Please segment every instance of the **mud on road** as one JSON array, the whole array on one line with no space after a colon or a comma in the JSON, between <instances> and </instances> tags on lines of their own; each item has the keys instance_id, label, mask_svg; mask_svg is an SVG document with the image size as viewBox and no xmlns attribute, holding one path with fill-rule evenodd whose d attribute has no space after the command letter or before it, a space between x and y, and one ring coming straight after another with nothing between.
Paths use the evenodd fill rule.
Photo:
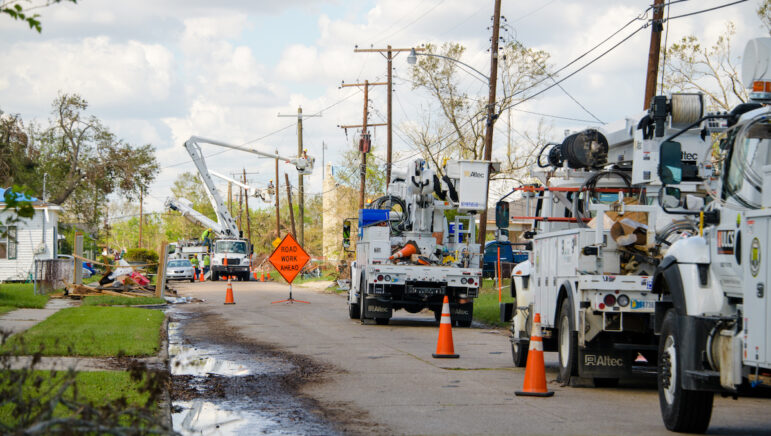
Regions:
<instances>
[{"instance_id":1,"label":"mud on road","mask_svg":"<svg viewBox=\"0 0 771 436\"><path fill-rule=\"evenodd\" d=\"M304 356L286 352L271 344L261 343L233 332L223 318L200 307L190 305L170 310L169 339L172 379L171 397L174 429L184 434L204 434L218 431L223 434L389 434L387 429L370 421L367 413L349 404L322 404L300 392L301 387L323 382L332 373L342 373L339 369Z\"/></svg>"}]
</instances>

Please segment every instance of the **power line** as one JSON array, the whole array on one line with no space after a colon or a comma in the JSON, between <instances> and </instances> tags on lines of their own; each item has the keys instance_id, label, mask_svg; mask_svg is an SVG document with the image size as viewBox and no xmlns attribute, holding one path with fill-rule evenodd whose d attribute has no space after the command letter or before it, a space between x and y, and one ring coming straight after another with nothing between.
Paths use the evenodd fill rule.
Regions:
<instances>
[{"instance_id":1,"label":"power line","mask_svg":"<svg viewBox=\"0 0 771 436\"><path fill-rule=\"evenodd\" d=\"M403 31L414 24L420 20L439 6L445 2L445 0L439 0L436 4L407 24L400 29L384 37L377 41L377 44L385 40L389 39L395 35Z\"/></svg>"},{"instance_id":2,"label":"power line","mask_svg":"<svg viewBox=\"0 0 771 436\"><path fill-rule=\"evenodd\" d=\"M748 1L749 0L739 0L733 2L701 10L689 13L683 14L668 18L668 20L672 20L700 14L703 13L712 11L720 9L741 3Z\"/></svg>"}]
</instances>

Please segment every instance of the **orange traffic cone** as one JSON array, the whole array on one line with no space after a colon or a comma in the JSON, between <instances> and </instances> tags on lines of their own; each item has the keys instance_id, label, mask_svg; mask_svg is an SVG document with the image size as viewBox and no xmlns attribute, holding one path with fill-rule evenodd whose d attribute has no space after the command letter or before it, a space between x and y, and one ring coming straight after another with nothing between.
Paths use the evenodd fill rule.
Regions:
<instances>
[{"instance_id":1,"label":"orange traffic cone","mask_svg":"<svg viewBox=\"0 0 771 436\"><path fill-rule=\"evenodd\" d=\"M232 285L230 280L228 280L227 288L226 293L226 299L224 303L225 304L235 304L234 298L233 295Z\"/></svg>"},{"instance_id":2,"label":"orange traffic cone","mask_svg":"<svg viewBox=\"0 0 771 436\"><path fill-rule=\"evenodd\" d=\"M200 282L204 282L205 280L205 278L203 270L201 270L199 277Z\"/></svg>"},{"instance_id":3,"label":"orange traffic cone","mask_svg":"<svg viewBox=\"0 0 771 436\"><path fill-rule=\"evenodd\" d=\"M405 257L409 258L412 254L419 253L418 245L413 241L408 241L403 247L403 248L399 250L389 257L389 260L394 260Z\"/></svg>"},{"instance_id":4,"label":"orange traffic cone","mask_svg":"<svg viewBox=\"0 0 771 436\"><path fill-rule=\"evenodd\" d=\"M449 300L446 295L444 298L441 316L439 334L436 351L433 355L434 358L457 358L460 356L454 353L453 339L452 337L451 320L449 304Z\"/></svg>"},{"instance_id":5,"label":"orange traffic cone","mask_svg":"<svg viewBox=\"0 0 771 436\"><path fill-rule=\"evenodd\" d=\"M543 342L541 330L541 324L540 313L535 313L533 323L533 329L530 341L527 360L525 376L523 386L523 390L514 392L518 396L528 396L549 397L554 395L554 391L547 391L543 352Z\"/></svg>"},{"instance_id":6,"label":"orange traffic cone","mask_svg":"<svg viewBox=\"0 0 771 436\"><path fill-rule=\"evenodd\" d=\"M253 276L255 281L259 281L259 279L257 275L257 273L254 269L253 271Z\"/></svg>"},{"instance_id":7,"label":"orange traffic cone","mask_svg":"<svg viewBox=\"0 0 771 436\"><path fill-rule=\"evenodd\" d=\"M265 275L263 271L261 274L261 276L260 281L263 282L265 282Z\"/></svg>"}]
</instances>

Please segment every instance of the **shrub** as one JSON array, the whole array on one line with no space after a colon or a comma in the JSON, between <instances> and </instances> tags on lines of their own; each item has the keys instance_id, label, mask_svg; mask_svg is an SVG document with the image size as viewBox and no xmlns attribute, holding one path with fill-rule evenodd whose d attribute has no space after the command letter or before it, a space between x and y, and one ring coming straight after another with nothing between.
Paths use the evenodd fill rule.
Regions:
<instances>
[{"instance_id":1,"label":"shrub","mask_svg":"<svg viewBox=\"0 0 771 436\"><path fill-rule=\"evenodd\" d=\"M124 259L129 262L141 262L147 264L157 263L159 259L159 256L157 252L153 250L141 248L134 248L127 250ZM147 272L153 274L157 273L157 266L146 267Z\"/></svg>"}]
</instances>

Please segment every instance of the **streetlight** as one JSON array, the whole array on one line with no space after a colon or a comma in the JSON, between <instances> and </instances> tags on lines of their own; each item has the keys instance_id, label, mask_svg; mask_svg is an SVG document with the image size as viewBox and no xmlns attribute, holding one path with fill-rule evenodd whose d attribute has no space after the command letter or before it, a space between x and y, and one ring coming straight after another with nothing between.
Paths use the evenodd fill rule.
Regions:
<instances>
[{"instance_id":1,"label":"streetlight","mask_svg":"<svg viewBox=\"0 0 771 436\"><path fill-rule=\"evenodd\" d=\"M485 83L489 84L490 78L470 65L463 62L459 60L442 55L429 53L417 53L414 48L412 48L407 58L407 63L411 65L415 65L417 61L417 57L418 55L422 56L437 57L445 59L462 65L470 69L485 79Z\"/></svg>"}]
</instances>

